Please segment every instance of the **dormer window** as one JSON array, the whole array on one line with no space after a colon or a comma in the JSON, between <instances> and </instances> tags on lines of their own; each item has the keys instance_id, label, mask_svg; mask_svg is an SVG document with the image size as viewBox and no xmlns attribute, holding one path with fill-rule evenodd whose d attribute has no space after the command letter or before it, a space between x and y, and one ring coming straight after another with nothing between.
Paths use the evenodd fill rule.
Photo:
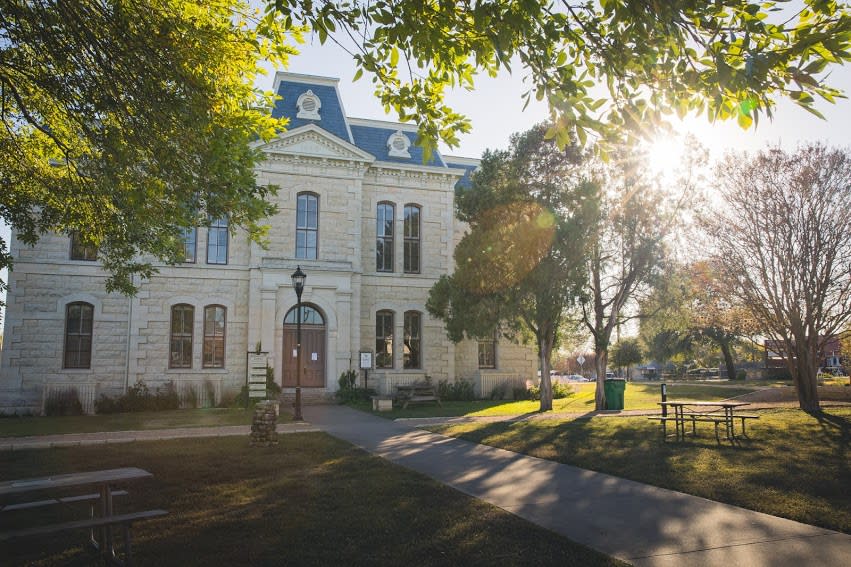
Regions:
<instances>
[{"instance_id":1,"label":"dormer window","mask_svg":"<svg viewBox=\"0 0 851 567\"><path fill-rule=\"evenodd\" d=\"M313 120L321 120L319 113L321 106L321 100L310 90L309 90L299 96L296 103L298 108L297 118Z\"/></svg>"},{"instance_id":2,"label":"dormer window","mask_svg":"<svg viewBox=\"0 0 851 567\"><path fill-rule=\"evenodd\" d=\"M409 151L408 151L411 144L410 139L400 130L398 130L389 137L387 143L389 154L390 157L411 158Z\"/></svg>"}]
</instances>

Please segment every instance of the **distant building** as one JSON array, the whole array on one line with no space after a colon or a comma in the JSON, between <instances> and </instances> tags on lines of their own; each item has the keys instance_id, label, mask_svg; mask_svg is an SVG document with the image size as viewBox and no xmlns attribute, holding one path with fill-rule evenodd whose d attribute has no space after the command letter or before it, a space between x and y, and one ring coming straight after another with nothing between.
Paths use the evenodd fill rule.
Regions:
<instances>
[{"instance_id":1,"label":"distant building","mask_svg":"<svg viewBox=\"0 0 851 567\"><path fill-rule=\"evenodd\" d=\"M827 371L841 371L843 363L843 355L839 338L834 336L827 339L819 354L819 367ZM766 368L786 368L783 358L780 353L783 351L781 343L773 340L764 340L764 360Z\"/></svg>"},{"instance_id":2,"label":"distant building","mask_svg":"<svg viewBox=\"0 0 851 567\"><path fill-rule=\"evenodd\" d=\"M350 118L344 112L336 79L278 72L274 88L281 97L273 114L290 118L288 130L270 142L257 145L265 157L255 170L259 183L278 185L277 215L270 219L267 250L250 242L242 231L231 232L227 218L215 219L210 226L185 233L185 262L175 266L161 265L159 274L143 284L134 298L104 292L105 275L93 251L60 234L46 234L33 248L11 237L14 271L10 272L5 323L6 344L0 359L0 412L39 411L48 392L75 387L88 412L99 395L117 396L139 380L153 387L172 380L180 392L190 391L218 400L246 384L248 352L261 345L277 382L290 392L295 383L295 297L290 277L298 265L308 274L303 299L303 385L306 397L333 396L341 372L357 367L360 351L373 352L375 367L369 374L369 386L388 394L396 385L430 378L435 381L470 378L481 396L503 381L532 379L538 364L533 350L498 340L449 342L441 321L430 318L424 307L429 290L439 277L453 270L453 250L466 228L454 217L454 187L466 182L479 161L436 154L424 164L414 127L405 124Z\"/></svg>"}]
</instances>

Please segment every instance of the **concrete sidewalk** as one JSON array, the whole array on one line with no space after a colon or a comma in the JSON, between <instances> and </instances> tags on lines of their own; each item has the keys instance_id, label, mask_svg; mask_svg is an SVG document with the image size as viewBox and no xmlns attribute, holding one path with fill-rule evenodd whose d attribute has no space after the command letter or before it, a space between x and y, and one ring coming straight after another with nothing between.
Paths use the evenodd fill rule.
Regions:
<instances>
[{"instance_id":1,"label":"concrete sidewalk","mask_svg":"<svg viewBox=\"0 0 851 567\"><path fill-rule=\"evenodd\" d=\"M194 427L153 430L146 430L67 434L25 437L0 437L0 451L10 451L30 449L44 449L62 447L119 443L187 438L236 436L249 436L251 431L250 425L240 426ZM308 423L286 423L277 425L277 432L281 434L316 431L320 429Z\"/></svg>"},{"instance_id":2,"label":"concrete sidewalk","mask_svg":"<svg viewBox=\"0 0 851 567\"><path fill-rule=\"evenodd\" d=\"M305 418L313 425L395 463L420 472L472 496L488 502L585 545L638 566L777 567L842 566L851 564L851 536L841 533L607 475L434 434L341 406L309 406L304 409Z\"/></svg>"}]
</instances>

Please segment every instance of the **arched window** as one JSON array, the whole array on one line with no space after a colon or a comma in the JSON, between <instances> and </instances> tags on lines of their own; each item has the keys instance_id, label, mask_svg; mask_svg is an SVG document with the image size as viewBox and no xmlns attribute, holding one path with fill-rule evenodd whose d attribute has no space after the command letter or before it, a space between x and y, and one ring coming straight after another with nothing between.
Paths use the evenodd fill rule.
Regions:
<instances>
[{"instance_id":1,"label":"arched window","mask_svg":"<svg viewBox=\"0 0 851 567\"><path fill-rule=\"evenodd\" d=\"M226 308L220 305L211 305L204 308L204 322L203 367L208 368L223 368L225 356L226 320Z\"/></svg>"},{"instance_id":2,"label":"arched window","mask_svg":"<svg viewBox=\"0 0 851 567\"><path fill-rule=\"evenodd\" d=\"M394 312L387 310L381 310L376 313L376 368L393 368L393 341L394 319Z\"/></svg>"},{"instance_id":3,"label":"arched window","mask_svg":"<svg viewBox=\"0 0 851 567\"><path fill-rule=\"evenodd\" d=\"M169 368L192 368L193 337L194 313L194 307L187 304L179 304L171 307L170 344Z\"/></svg>"},{"instance_id":4,"label":"arched window","mask_svg":"<svg viewBox=\"0 0 851 567\"><path fill-rule=\"evenodd\" d=\"M300 193L297 197L296 238L296 258L305 259L316 259L318 247L318 195L311 193Z\"/></svg>"},{"instance_id":5,"label":"arched window","mask_svg":"<svg viewBox=\"0 0 851 567\"><path fill-rule=\"evenodd\" d=\"M315 308L309 305L301 305L301 323L305 325L324 325L324 319L321 313ZM294 306L286 315L284 321L285 324L297 324L297 311Z\"/></svg>"},{"instance_id":6,"label":"arched window","mask_svg":"<svg viewBox=\"0 0 851 567\"><path fill-rule=\"evenodd\" d=\"M392 272L394 268L393 264L394 252L394 204L386 202L380 202L377 207L376 240L376 269L380 272Z\"/></svg>"},{"instance_id":7,"label":"arched window","mask_svg":"<svg viewBox=\"0 0 851 567\"><path fill-rule=\"evenodd\" d=\"M421 210L419 206L412 204L407 204L404 208L404 273L420 273L420 228Z\"/></svg>"},{"instance_id":8,"label":"arched window","mask_svg":"<svg viewBox=\"0 0 851 567\"><path fill-rule=\"evenodd\" d=\"M218 219L211 219L211 223L208 231L207 254L207 264L228 264L228 242L229 238L228 219L226 216Z\"/></svg>"},{"instance_id":9,"label":"arched window","mask_svg":"<svg viewBox=\"0 0 851 567\"><path fill-rule=\"evenodd\" d=\"M91 358L93 327L93 305L83 302L76 302L66 305L65 330L65 338L63 362L63 368L91 368Z\"/></svg>"},{"instance_id":10,"label":"arched window","mask_svg":"<svg viewBox=\"0 0 851 567\"><path fill-rule=\"evenodd\" d=\"M416 311L406 311L404 314L404 333L403 356L403 367L406 369L418 369L422 368L422 317L420 313Z\"/></svg>"}]
</instances>

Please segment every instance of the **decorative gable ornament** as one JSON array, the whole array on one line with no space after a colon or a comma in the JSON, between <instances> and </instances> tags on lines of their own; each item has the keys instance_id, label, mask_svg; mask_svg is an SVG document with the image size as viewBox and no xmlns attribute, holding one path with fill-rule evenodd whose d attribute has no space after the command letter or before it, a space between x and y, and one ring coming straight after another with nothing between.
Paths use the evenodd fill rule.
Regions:
<instances>
[{"instance_id":1,"label":"decorative gable ornament","mask_svg":"<svg viewBox=\"0 0 851 567\"><path fill-rule=\"evenodd\" d=\"M390 136L387 141L388 152L390 157L408 158L412 158L409 152L409 148L411 144L410 139L400 130L398 130Z\"/></svg>"},{"instance_id":2,"label":"decorative gable ornament","mask_svg":"<svg viewBox=\"0 0 851 567\"><path fill-rule=\"evenodd\" d=\"M298 110L297 118L313 120L321 120L319 113L321 106L321 100L310 90L308 90L299 96L296 102Z\"/></svg>"}]
</instances>

